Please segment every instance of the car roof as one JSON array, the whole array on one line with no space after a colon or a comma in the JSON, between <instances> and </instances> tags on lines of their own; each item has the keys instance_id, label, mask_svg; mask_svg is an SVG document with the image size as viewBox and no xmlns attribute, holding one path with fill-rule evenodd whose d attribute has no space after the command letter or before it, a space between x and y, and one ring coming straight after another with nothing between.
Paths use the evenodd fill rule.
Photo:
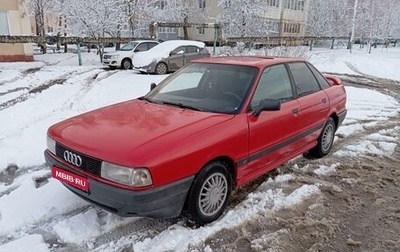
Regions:
<instances>
[{"instance_id":1,"label":"car roof","mask_svg":"<svg viewBox=\"0 0 400 252\"><path fill-rule=\"evenodd\" d=\"M145 42L153 42L160 43L158 41L154 40L136 40L132 41L129 42L136 42L140 43Z\"/></svg>"},{"instance_id":2,"label":"car roof","mask_svg":"<svg viewBox=\"0 0 400 252\"><path fill-rule=\"evenodd\" d=\"M304 62L305 60L300 58L290 57L276 57L256 56L220 56L216 57L202 58L194 60L190 62L202 63L225 64L236 65L249 66L258 67L259 68L280 63L291 62L297 61Z\"/></svg>"},{"instance_id":3,"label":"car roof","mask_svg":"<svg viewBox=\"0 0 400 252\"><path fill-rule=\"evenodd\" d=\"M157 48L164 48L173 49L180 46L190 46L205 47L205 43L203 42L191 40L169 40L167 41L161 42L158 46L157 44Z\"/></svg>"}]
</instances>

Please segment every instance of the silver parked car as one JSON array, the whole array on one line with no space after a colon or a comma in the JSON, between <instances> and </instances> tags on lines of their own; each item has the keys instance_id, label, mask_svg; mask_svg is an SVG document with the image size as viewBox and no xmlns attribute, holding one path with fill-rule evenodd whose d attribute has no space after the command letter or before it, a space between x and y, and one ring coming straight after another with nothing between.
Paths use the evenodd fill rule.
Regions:
<instances>
[{"instance_id":1,"label":"silver parked car","mask_svg":"<svg viewBox=\"0 0 400 252\"><path fill-rule=\"evenodd\" d=\"M134 57L134 67L141 72L146 73L166 74L166 73L175 71L177 70L192 60L205 57L210 57L209 51L205 48L205 44L203 42L186 40L170 40L161 43L158 45L145 52L137 53Z\"/></svg>"}]
</instances>

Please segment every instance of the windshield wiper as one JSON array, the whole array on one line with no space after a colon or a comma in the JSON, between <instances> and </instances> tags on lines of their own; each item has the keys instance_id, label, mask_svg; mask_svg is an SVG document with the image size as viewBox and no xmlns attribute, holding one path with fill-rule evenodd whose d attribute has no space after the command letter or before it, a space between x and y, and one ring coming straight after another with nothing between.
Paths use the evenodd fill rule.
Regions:
<instances>
[{"instance_id":1,"label":"windshield wiper","mask_svg":"<svg viewBox=\"0 0 400 252\"><path fill-rule=\"evenodd\" d=\"M203 109L196 107L188 105L185 105L181 103L176 103L172 102L162 101L162 104L176 106L180 108L189 109L197 111L204 111Z\"/></svg>"}]
</instances>

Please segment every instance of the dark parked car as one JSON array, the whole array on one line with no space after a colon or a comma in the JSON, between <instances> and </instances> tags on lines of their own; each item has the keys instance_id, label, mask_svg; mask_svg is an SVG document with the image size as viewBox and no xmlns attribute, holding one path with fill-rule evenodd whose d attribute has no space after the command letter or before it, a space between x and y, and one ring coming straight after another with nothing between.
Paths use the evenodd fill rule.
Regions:
<instances>
[{"instance_id":1,"label":"dark parked car","mask_svg":"<svg viewBox=\"0 0 400 252\"><path fill-rule=\"evenodd\" d=\"M135 55L134 62L134 67L141 72L146 73L166 74L166 73L175 71L177 70L192 60L205 57L210 57L209 51L205 48L205 44L202 42L186 40L171 40L163 42L146 52Z\"/></svg>"},{"instance_id":2,"label":"dark parked car","mask_svg":"<svg viewBox=\"0 0 400 252\"><path fill-rule=\"evenodd\" d=\"M331 76L324 76L308 62L293 58L239 57L215 57L195 60L165 79L145 96L92 111L55 124L48 129L47 142L48 148L45 152L46 161L52 168L52 175L77 195L107 210L122 216L143 216L159 218L177 217L183 211L198 224L209 223L219 218L226 208L233 188L241 186L274 169L291 159L303 153L316 157L322 157L330 153L336 131L346 116L346 92L339 78Z\"/></svg>"}]
</instances>

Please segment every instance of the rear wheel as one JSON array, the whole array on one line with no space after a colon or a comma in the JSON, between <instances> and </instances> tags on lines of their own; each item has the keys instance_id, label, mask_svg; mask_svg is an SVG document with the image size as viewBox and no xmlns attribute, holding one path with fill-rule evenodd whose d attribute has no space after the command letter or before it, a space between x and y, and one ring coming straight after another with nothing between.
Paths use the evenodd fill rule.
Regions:
<instances>
[{"instance_id":1,"label":"rear wheel","mask_svg":"<svg viewBox=\"0 0 400 252\"><path fill-rule=\"evenodd\" d=\"M329 118L325 124L323 129L318 139L318 142L316 146L310 150L308 154L312 157L319 158L324 156L328 154L330 151L332 147L334 139L334 137L336 129L336 125L333 119Z\"/></svg>"},{"instance_id":2,"label":"rear wheel","mask_svg":"<svg viewBox=\"0 0 400 252\"><path fill-rule=\"evenodd\" d=\"M130 69L132 68L132 64L130 59L124 59L121 64L122 69Z\"/></svg>"},{"instance_id":3,"label":"rear wheel","mask_svg":"<svg viewBox=\"0 0 400 252\"><path fill-rule=\"evenodd\" d=\"M187 202L187 211L191 219L198 225L203 225L211 222L219 218L226 208L232 191L232 177L228 170L227 165L224 163L217 160L206 165L196 177L189 192Z\"/></svg>"},{"instance_id":4,"label":"rear wheel","mask_svg":"<svg viewBox=\"0 0 400 252\"><path fill-rule=\"evenodd\" d=\"M168 70L168 68L166 64L162 62L161 62L157 64L155 69L155 73L158 74L167 74Z\"/></svg>"}]
</instances>

